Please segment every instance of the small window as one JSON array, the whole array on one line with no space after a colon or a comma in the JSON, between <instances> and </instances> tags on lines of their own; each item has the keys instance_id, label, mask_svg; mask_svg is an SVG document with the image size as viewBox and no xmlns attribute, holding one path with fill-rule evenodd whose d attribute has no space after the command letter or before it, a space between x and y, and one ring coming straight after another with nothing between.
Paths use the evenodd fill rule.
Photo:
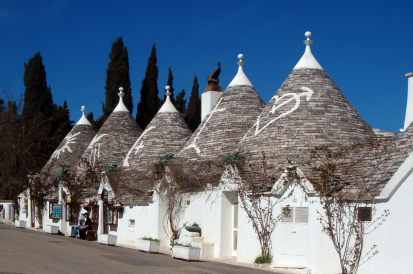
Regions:
<instances>
[{"instance_id":1,"label":"small window","mask_svg":"<svg viewBox=\"0 0 413 274\"><path fill-rule=\"evenodd\" d=\"M118 220L120 208L109 207L109 205L106 210L106 220L105 220L107 225L116 225L118 224Z\"/></svg>"},{"instance_id":2,"label":"small window","mask_svg":"<svg viewBox=\"0 0 413 274\"><path fill-rule=\"evenodd\" d=\"M371 221L372 219L372 208L370 207L359 207L358 210L358 219L361 221Z\"/></svg>"},{"instance_id":3,"label":"small window","mask_svg":"<svg viewBox=\"0 0 413 274\"><path fill-rule=\"evenodd\" d=\"M129 219L129 226L133 227L134 225L135 227L135 220L133 219Z\"/></svg>"}]
</instances>

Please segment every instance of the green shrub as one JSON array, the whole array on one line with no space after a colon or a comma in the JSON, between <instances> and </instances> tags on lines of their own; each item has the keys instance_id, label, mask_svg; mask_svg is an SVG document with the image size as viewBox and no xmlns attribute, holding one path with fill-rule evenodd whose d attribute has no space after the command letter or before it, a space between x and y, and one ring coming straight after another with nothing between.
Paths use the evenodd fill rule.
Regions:
<instances>
[{"instance_id":1,"label":"green shrub","mask_svg":"<svg viewBox=\"0 0 413 274\"><path fill-rule=\"evenodd\" d=\"M255 261L253 262L256 264L268 264L272 263L273 257L271 254L266 254L256 257Z\"/></svg>"},{"instance_id":2,"label":"green shrub","mask_svg":"<svg viewBox=\"0 0 413 274\"><path fill-rule=\"evenodd\" d=\"M188 247L192 247L192 245L190 243L184 244L176 242L175 241L172 245L171 243L171 246L179 246Z\"/></svg>"},{"instance_id":3,"label":"green shrub","mask_svg":"<svg viewBox=\"0 0 413 274\"><path fill-rule=\"evenodd\" d=\"M199 227L199 225L195 222L191 225L194 227Z\"/></svg>"},{"instance_id":4,"label":"green shrub","mask_svg":"<svg viewBox=\"0 0 413 274\"><path fill-rule=\"evenodd\" d=\"M159 242L160 240L159 239L155 239L151 237L145 237L147 236L141 238L142 240L155 241Z\"/></svg>"}]
</instances>

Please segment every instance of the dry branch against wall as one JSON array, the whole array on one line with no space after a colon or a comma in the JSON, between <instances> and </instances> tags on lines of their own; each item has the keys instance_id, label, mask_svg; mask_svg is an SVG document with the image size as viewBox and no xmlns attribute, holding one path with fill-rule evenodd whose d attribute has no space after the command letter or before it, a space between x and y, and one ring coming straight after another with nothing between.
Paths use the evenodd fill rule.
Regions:
<instances>
[{"instance_id":1,"label":"dry branch against wall","mask_svg":"<svg viewBox=\"0 0 413 274\"><path fill-rule=\"evenodd\" d=\"M77 165L71 169L62 165L59 173L56 178L50 178L57 182L57 189L61 187L66 190L68 195L70 195L71 204L74 212L79 212L81 203L87 199L96 195L99 184L102 168L100 164L96 162L93 166L86 159L81 159Z\"/></svg>"},{"instance_id":2,"label":"dry branch against wall","mask_svg":"<svg viewBox=\"0 0 413 274\"><path fill-rule=\"evenodd\" d=\"M171 244L174 244L179 238L182 230L185 224L182 224L182 219L185 210L188 193L205 190L209 185L218 185L223 168L221 162L205 161L195 161L191 162L178 158L173 158L166 161L159 161L154 167L155 172L159 172L160 178L162 178L158 184L159 196L165 204L166 208L163 224L164 229L166 234L169 239Z\"/></svg>"},{"instance_id":3,"label":"dry branch against wall","mask_svg":"<svg viewBox=\"0 0 413 274\"><path fill-rule=\"evenodd\" d=\"M272 241L271 236L277 226L280 222L283 214L289 214L289 206L286 206L280 214L274 214L275 206L280 203L279 199L274 198L274 194L284 185L281 185L277 188L273 188L275 181L273 173L275 167L267 166L267 160L268 156L263 151L260 161L252 161L249 153L235 154L224 159L232 159L228 163L226 175L230 177L233 176L232 180L235 184L234 190L238 192L240 204L246 213L259 241L261 250L261 255L256 258L255 263L272 263ZM293 176L296 173L292 172L286 177L290 180L295 180L300 179Z\"/></svg>"},{"instance_id":4,"label":"dry branch against wall","mask_svg":"<svg viewBox=\"0 0 413 274\"><path fill-rule=\"evenodd\" d=\"M320 146L308 150L304 164L307 177L320 197L320 201L323 209L319 214L319 220L325 233L329 236L340 259L340 265L342 273L357 273L359 266L377 253L376 246L370 248L364 253L364 237L379 227L389 214L388 210L378 213L372 200L379 195L382 189L392 175L391 164L393 160L411 150L411 145L400 147L396 138L388 138L384 139L373 139L347 146L337 145L332 147ZM372 209L371 222L365 222L358 214L367 207Z\"/></svg>"}]
</instances>

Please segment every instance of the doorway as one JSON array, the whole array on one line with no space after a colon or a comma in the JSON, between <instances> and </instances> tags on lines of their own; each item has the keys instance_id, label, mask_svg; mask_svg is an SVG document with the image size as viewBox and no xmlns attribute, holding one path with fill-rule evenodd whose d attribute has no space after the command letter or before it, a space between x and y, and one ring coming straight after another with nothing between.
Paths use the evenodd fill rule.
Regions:
<instances>
[{"instance_id":1,"label":"doorway","mask_svg":"<svg viewBox=\"0 0 413 274\"><path fill-rule=\"evenodd\" d=\"M308 221L309 211L309 207L303 206L290 206L288 211L283 213L281 219L279 235L280 235L281 239L279 239L280 253L280 266L297 267L308 267L309 232Z\"/></svg>"},{"instance_id":2,"label":"doorway","mask_svg":"<svg viewBox=\"0 0 413 274\"><path fill-rule=\"evenodd\" d=\"M238 202L233 202L232 206L233 210L233 216L232 221L233 219L232 234L232 256L237 256L237 248L238 230Z\"/></svg>"},{"instance_id":3,"label":"doorway","mask_svg":"<svg viewBox=\"0 0 413 274\"><path fill-rule=\"evenodd\" d=\"M35 205L33 199L30 199L31 205L31 227L35 227L35 210L36 212L35 208Z\"/></svg>"}]
</instances>

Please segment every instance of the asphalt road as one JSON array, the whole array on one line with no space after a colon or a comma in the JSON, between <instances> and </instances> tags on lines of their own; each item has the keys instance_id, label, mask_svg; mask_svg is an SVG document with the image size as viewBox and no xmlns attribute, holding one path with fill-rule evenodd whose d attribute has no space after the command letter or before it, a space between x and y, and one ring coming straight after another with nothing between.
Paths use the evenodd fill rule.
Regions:
<instances>
[{"instance_id":1,"label":"asphalt road","mask_svg":"<svg viewBox=\"0 0 413 274\"><path fill-rule=\"evenodd\" d=\"M149 254L126 248L101 245L96 242L92 242L55 235L51 235L26 229L18 229L13 226L0 223L0 273L73 273L80 274L109 273L113 274L124 273L189 273L193 274L228 273L251 274L256 273L260 274L273 273L261 270L213 262L189 262L173 259L170 255L160 254Z\"/></svg>"}]
</instances>

